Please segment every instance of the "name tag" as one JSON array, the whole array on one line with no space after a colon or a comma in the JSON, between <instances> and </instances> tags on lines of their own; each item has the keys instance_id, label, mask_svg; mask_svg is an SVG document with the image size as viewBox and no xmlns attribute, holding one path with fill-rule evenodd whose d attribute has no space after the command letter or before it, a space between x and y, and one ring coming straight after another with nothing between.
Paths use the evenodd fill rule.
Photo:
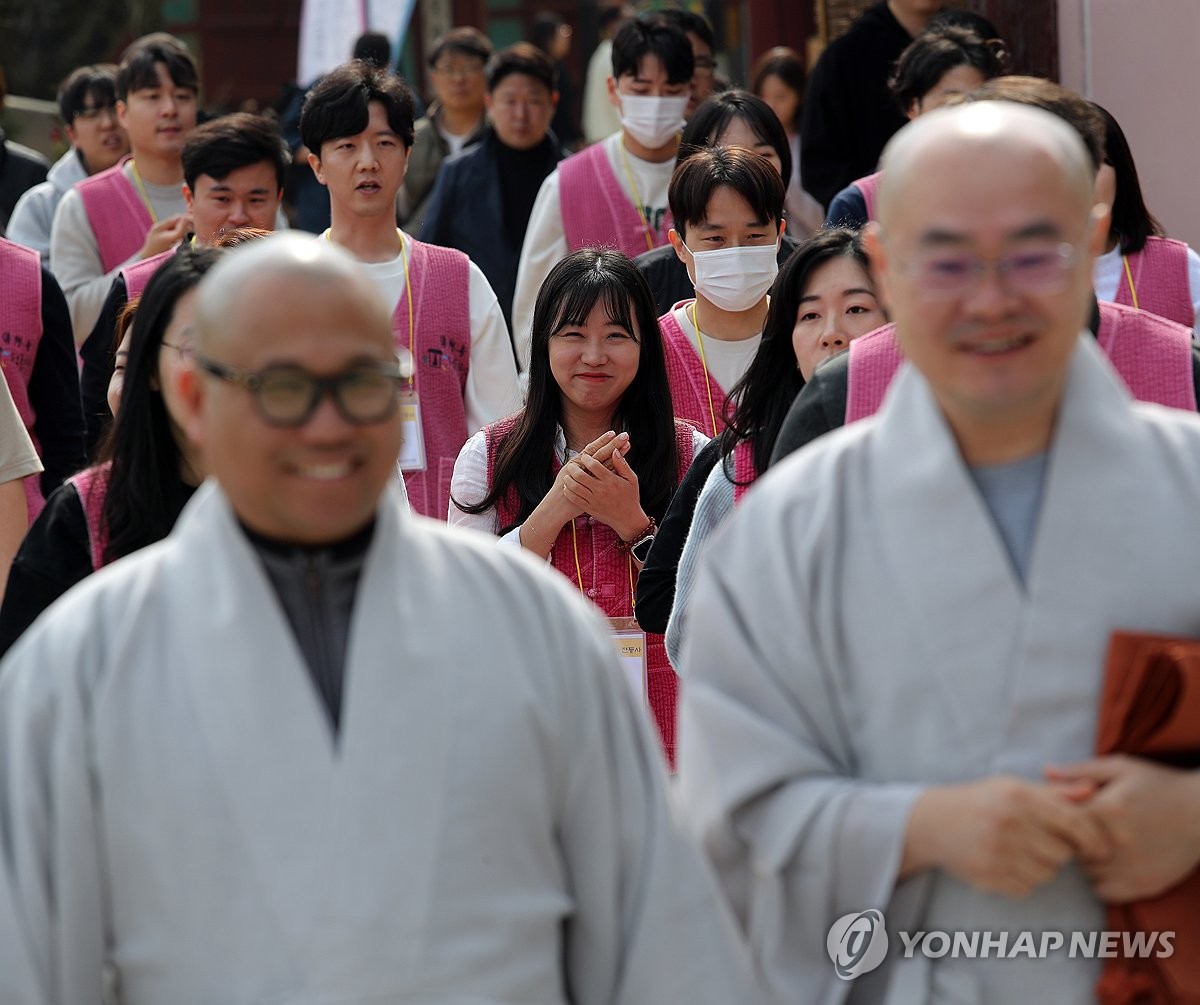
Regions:
<instances>
[{"instance_id":1,"label":"name tag","mask_svg":"<svg viewBox=\"0 0 1200 1005\"><path fill-rule=\"evenodd\" d=\"M399 458L400 469L405 472L420 472L426 470L426 458L421 419L419 399L415 392L406 391L401 393L399 406L403 438Z\"/></svg>"},{"instance_id":2,"label":"name tag","mask_svg":"<svg viewBox=\"0 0 1200 1005\"><path fill-rule=\"evenodd\" d=\"M640 706L648 709L647 684L646 637L634 618L609 618L613 642L626 681Z\"/></svg>"}]
</instances>

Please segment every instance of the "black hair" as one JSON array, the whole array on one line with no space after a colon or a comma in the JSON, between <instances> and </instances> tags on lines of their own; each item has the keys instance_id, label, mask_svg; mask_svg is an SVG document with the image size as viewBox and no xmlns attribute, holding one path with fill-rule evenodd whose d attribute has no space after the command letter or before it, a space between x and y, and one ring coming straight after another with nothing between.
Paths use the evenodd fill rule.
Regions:
<instances>
[{"instance_id":1,"label":"black hair","mask_svg":"<svg viewBox=\"0 0 1200 1005\"><path fill-rule=\"evenodd\" d=\"M925 26L925 31L938 29L944 27L955 27L967 29L984 39L993 39L1002 41L1000 34L993 23L981 14L968 10L946 8L933 15Z\"/></svg>"},{"instance_id":2,"label":"black hair","mask_svg":"<svg viewBox=\"0 0 1200 1005\"><path fill-rule=\"evenodd\" d=\"M744 90L728 90L713 95L697 107L683 129L677 162L681 161L699 150L714 144L733 120L743 120L758 139L774 148L781 162L781 174L785 189L798 166L793 164L790 144L783 126L772 110L761 98Z\"/></svg>"},{"instance_id":3,"label":"black hair","mask_svg":"<svg viewBox=\"0 0 1200 1005\"><path fill-rule=\"evenodd\" d=\"M1077 132L1084 144L1096 172L1104 160L1105 138L1104 120L1091 103L1074 92L1046 79L1019 75L996 77L964 97L963 101L1002 100L1040 108L1062 119Z\"/></svg>"},{"instance_id":4,"label":"black hair","mask_svg":"<svg viewBox=\"0 0 1200 1005\"><path fill-rule=\"evenodd\" d=\"M369 103L376 100L384 105L389 127L400 139L406 148L411 148L414 134L412 93L399 77L361 60L353 60L334 69L315 84L305 99L301 113L300 130L303 144L319 157L322 145L330 140L356 135L367 128L370 112Z\"/></svg>"},{"instance_id":5,"label":"black hair","mask_svg":"<svg viewBox=\"0 0 1200 1005\"><path fill-rule=\"evenodd\" d=\"M656 55L667 73L668 82L675 85L689 83L694 73L694 56L690 41L679 27L660 14L640 15L626 21L618 30L613 40L612 59L612 76L617 79L627 75L636 76L645 56Z\"/></svg>"},{"instance_id":6,"label":"black hair","mask_svg":"<svg viewBox=\"0 0 1200 1005\"><path fill-rule=\"evenodd\" d=\"M57 99L60 115L64 124L70 126L78 114L85 109L89 95L95 106L110 106L116 103L116 81L118 69L115 64L107 63L82 66L75 69L63 80L58 89Z\"/></svg>"},{"instance_id":7,"label":"black hair","mask_svg":"<svg viewBox=\"0 0 1200 1005\"><path fill-rule=\"evenodd\" d=\"M678 457L664 351L652 293L641 273L626 256L614 251L583 248L558 262L540 288L534 310L527 400L518 422L500 446L489 492L481 502L468 506L455 499L455 505L469 514L486 511L514 490L518 499L517 523L526 520L553 485L556 430L562 421L562 395L549 364L549 341L565 327L585 324L593 308L601 302L612 321L637 337L640 349L638 371L617 405L612 428L629 433L631 447L626 459L637 474L642 509L660 521L678 484Z\"/></svg>"},{"instance_id":8,"label":"black hair","mask_svg":"<svg viewBox=\"0 0 1200 1005\"><path fill-rule=\"evenodd\" d=\"M141 37L129 45L122 55L116 79L116 97L125 102L130 92L159 86L157 64L163 64L170 80L176 87L199 92L199 75L190 51L182 41L169 33L159 32Z\"/></svg>"},{"instance_id":9,"label":"black hair","mask_svg":"<svg viewBox=\"0 0 1200 1005\"><path fill-rule=\"evenodd\" d=\"M783 124L787 130L798 133L800 128L800 118L806 91L806 78L804 61L796 51L786 46L778 46L768 50L756 63L753 71L751 91L761 97L762 88L766 79L773 76L778 78L798 96L795 121Z\"/></svg>"},{"instance_id":10,"label":"black hair","mask_svg":"<svg viewBox=\"0 0 1200 1005\"><path fill-rule=\"evenodd\" d=\"M543 50L528 42L520 42L497 52L487 64L486 73L486 87L489 94L507 77L514 74L525 75L544 85L549 92L553 93L557 90L556 70L553 62Z\"/></svg>"},{"instance_id":11,"label":"black hair","mask_svg":"<svg viewBox=\"0 0 1200 1005\"><path fill-rule=\"evenodd\" d=\"M705 220L708 205L715 191L722 187L729 187L746 201L759 220L777 226L784 216L785 189L780 175L764 157L746 148L715 146L700 150L678 163L671 177L668 192L668 199L676 230L684 238L688 226Z\"/></svg>"},{"instance_id":12,"label":"black hair","mask_svg":"<svg viewBox=\"0 0 1200 1005\"><path fill-rule=\"evenodd\" d=\"M291 155L274 120L248 113L233 113L204 123L189 134L182 150L182 162L185 182L194 193L197 178L204 174L220 182L236 169L267 161L274 169L278 190L283 188L287 169L291 161Z\"/></svg>"},{"instance_id":13,"label":"black hair","mask_svg":"<svg viewBox=\"0 0 1200 1005\"><path fill-rule=\"evenodd\" d=\"M556 13L548 11L541 11L533 18L529 41L540 50L548 54L550 53L553 40L565 23L562 17Z\"/></svg>"},{"instance_id":14,"label":"black hair","mask_svg":"<svg viewBox=\"0 0 1200 1005\"><path fill-rule=\"evenodd\" d=\"M429 67L433 68L444 52L451 52L478 59L484 64L493 54L494 48L489 38L479 29L472 27L458 27L447 32L436 40L427 60Z\"/></svg>"},{"instance_id":15,"label":"black hair","mask_svg":"<svg viewBox=\"0 0 1200 1005\"><path fill-rule=\"evenodd\" d=\"M933 90L947 73L959 67L971 67L978 71L985 81L1002 75L1008 70L1008 55L999 39L987 39L968 29L951 25L924 30L908 45L897 59L888 82L889 89L902 114L907 115L913 100L918 103Z\"/></svg>"},{"instance_id":16,"label":"black hair","mask_svg":"<svg viewBox=\"0 0 1200 1005\"><path fill-rule=\"evenodd\" d=\"M601 7L598 16L598 27L601 32L611 27L626 18L627 14L626 8L622 4L616 3Z\"/></svg>"},{"instance_id":17,"label":"black hair","mask_svg":"<svg viewBox=\"0 0 1200 1005\"><path fill-rule=\"evenodd\" d=\"M352 59L362 60L382 69L388 69L391 62L391 45L387 36L378 32L366 32L358 37L355 41L352 53Z\"/></svg>"},{"instance_id":18,"label":"black hair","mask_svg":"<svg viewBox=\"0 0 1200 1005\"><path fill-rule=\"evenodd\" d=\"M836 258L847 257L857 262L869 279L871 275L867 257L858 231L842 228L831 228L817 233L797 246L778 274L770 292L770 304L759 347L745 372L729 393L730 400L737 402L737 407L726 428L720 434L720 451L723 457L729 458L737 444L745 440L753 440L753 464L758 473L766 472L781 427L793 400L806 383L796 363L792 336L801 299L810 278L819 267ZM726 469L731 482L734 476L731 465Z\"/></svg>"},{"instance_id":19,"label":"black hair","mask_svg":"<svg viewBox=\"0 0 1200 1005\"><path fill-rule=\"evenodd\" d=\"M1144 249L1147 237L1164 235L1163 227L1146 206L1131 149L1120 125L1105 108L1092 101L1092 105L1105 124L1105 162L1114 169L1116 188L1113 204L1111 208L1110 233L1118 237L1122 254L1133 254Z\"/></svg>"},{"instance_id":20,"label":"black hair","mask_svg":"<svg viewBox=\"0 0 1200 1005\"><path fill-rule=\"evenodd\" d=\"M693 11L679 8L668 8L659 12L663 17L675 24L686 33L690 32L698 37L711 50L715 50L715 39L712 26L706 17Z\"/></svg>"},{"instance_id":21,"label":"black hair","mask_svg":"<svg viewBox=\"0 0 1200 1005\"><path fill-rule=\"evenodd\" d=\"M191 491L181 483L180 469L182 454L174 436L161 389L156 390L163 339L180 297L197 286L204 275L223 254L218 249L183 247L154 273L141 296L133 324L120 406L100 455L112 463L101 517L109 535L104 557L108 563L168 536Z\"/></svg>"}]
</instances>

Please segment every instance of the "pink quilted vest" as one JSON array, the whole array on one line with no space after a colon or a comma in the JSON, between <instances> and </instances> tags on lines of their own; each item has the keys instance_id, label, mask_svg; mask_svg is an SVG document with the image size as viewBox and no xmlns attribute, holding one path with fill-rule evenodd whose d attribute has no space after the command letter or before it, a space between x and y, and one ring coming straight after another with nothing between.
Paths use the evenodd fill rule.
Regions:
<instances>
[{"instance_id":1,"label":"pink quilted vest","mask_svg":"<svg viewBox=\"0 0 1200 1005\"><path fill-rule=\"evenodd\" d=\"M603 143L597 143L559 163L558 167L560 205L564 232L570 253L585 247L616 249L632 259L648 250L646 231L639 213L613 172ZM656 247L667 243L667 234L673 225L669 210L659 232L650 231L650 237Z\"/></svg>"},{"instance_id":2,"label":"pink quilted vest","mask_svg":"<svg viewBox=\"0 0 1200 1005\"><path fill-rule=\"evenodd\" d=\"M876 198L882 175L881 171L856 180L853 184L863 196L868 221L874 220L876 216L875 212Z\"/></svg>"},{"instance_id":3,"label":"pink quilted vest","mask_svg":"<svg viewBox=\"0 0 1200 1005\"><path fill-rule=\"evenodd\" d=\"M1128 263L1140 309L1161 316L1190 328L1195 324L1195 317L1190 288L1188 262L1188 247L1184 242L1153 236L1148 238L1142 251L1127 256ZM1128 278L1122 270L1115 303L1132 307L1133 301Z\"/></svg>"},{"instance_id":4,"label":"pink quilted vest","mask_svg":"<svg viewBox=\"0 0 1200 1005\"><path fill-rule=\"evenodd\" d=\"M734 494L735 505L739 504L746 492L757 478L759 473L755 467L753 459L754 444L752 440L740 440L736 445L733 452ZM723 458L719 463L725 463Z\"/></svg>"},{"instance_id":5,"label":"pink quilted vest","mask_svg":"<svg viewBox=\"0 0 1200 1005\"><path fill-rule=\"evenodd\" d=\"M659 319L674 415L678 419L684 419L711 439L724 429L730 409L725 392L711 374L707 374L698 353L674 315L677 304ZM712 429L714 413L720 428ZM709 393L710 389L712 408L710 412Z\"/></svg>"},{"instance_id":6,"label":"pink quilted vest","mask_svg":"<svg viewBox=\"0 0 1200 1005\"><path fill-rule=\"evenodd\" d=\"M106 564L104 555L108 542L108 534L103 518L103 510L111 467L111 461L99 465L87 468L70 477L68 481L75 489L80 500L87 524L90 551L93 571L98 570Z\"/></svg>"},{"instance_id":7,"label":"pink quilted vest","mask_svg":"<svg viewBox=\"0 0 1200 1005\"><path fill-rule=\"evenodd\" d=\"M152 257L133 263L122 270L122 275L125 281L126 287L127 300L131 301L141 296L150 279L162 264L171 259L176 252L177 248L171 248Z\"/></svg>"},{"instance_id":8,"label":"pink quilted vest","mask_svg":"<svg viewBox=\"0 0 1200 1005\"><path fill-rule=\"evenodd\" d=\"M35 251L0 237L0 363L17 411L40 457L41 449L34 431L37 417L29 398L28 388L43 331L41 311L42 293L40 255ZM44 506L39 473L23 478L30 524Z\"/></svg>"},{"instance_id":9,"label":"pink quilted vest","mask_svg":"<svg viewBox=\"0 0 1200 1005\"><path fill-rule=\"evenodd\" d=\"M83 180L76 185L97 243L103 269L106 274L128 259L138 251L153 223L149 210L132 184L122 171L127 157L115 166Z\"/></svg>"},{"instance_id":10,"label":"pink quilted vest","mask_svg":"<svg viewBox=\"0 0 1200 1005\"><path fill-rule=\"evenodd\" d=\"M575 534L566 526L560 533L550 554L551 566L578 584L575 560L575 542L578 546L579 566L584 592L608 617L629 617L633 615L633 597L630 580L630 556L619 548L620 538L612 528L586 515L575 519ZM674 767L677 690L678 679L668 660L662 635L647 633L647 688L650 707L655 720L668 764ZM488 456L488 484L492 483L495 463L501 446L516 424L519 416L511 416L485 427ZM675 434L678 463L677 481L681 481L691 464L693 456L692 427L676 419ZM498 527L512 526L518 518L519 502L516 490L511 488L497 505ZM556 459L553 466L555 474L560 466Z\"/></svg>"},{"instance_id":11,"label":"pink quilted vest","mask_svg":"<svg viewBox=\"0 0 1200 1005\"><path fill-rule=\"evenodd\" d=\"M1155 315L1102 301L1099 305L1100 321L1097 340L1136 399L1195 412L1197 404L1192 369L1192 330ZM903 357L891 323L850 343L845 423L849 423L875 414Z\"/></svg>"},{"instance_id":12,"label":"pink quilted vest","mask_svg":"<svg viewBox=\"0 0 1200 1005\"><path fill-rule=\"evenodd\" d=\"M403 475L411 507L423 515L446 521L454 463L468 436L464 400L470 360L471 335L469 305L469 259L462 252L410 240L409 273L411 289L406 289L392 317L397 349L409 349L408 302L412 296L415 333L414 387L419 397L427 469Z\"/></svg>"}]
</instances>

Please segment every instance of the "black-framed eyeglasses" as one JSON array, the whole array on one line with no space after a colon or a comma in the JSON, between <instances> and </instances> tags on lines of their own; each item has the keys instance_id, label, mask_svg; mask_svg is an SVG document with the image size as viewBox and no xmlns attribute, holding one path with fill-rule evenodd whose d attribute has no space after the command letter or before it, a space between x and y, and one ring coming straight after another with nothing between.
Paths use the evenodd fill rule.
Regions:
<instances>
[{"instance_id":1,"label":"black-framed eyeglasses","mask_svg":"<svg viewBox=\"0 0 1200 1005\"><path fill-rule=\"evenodd\" d=\"M82 107L75 112L74 118L89 121L95 120L106 113L116 117L116 111L115 104L109 103L95 105Z\"/></svg>"},{"instance_id":2,"label":"black-framed eyeglasses","mask_svg":"<svg viewBox=\"0 0 1200 1005\"><path fill-rule=\"evenodd\" d=\"M275 365L258 372L248 372L193 353L193 359L200 369L216 378L245 388L252 396L259 415L268 424L281 427L300 427L309 420L327 394L331 397L338 412L346 422L356 425L366 425L384 420L396 412L402 376L399 363L359 363L336 375L321 377L295 365Z\"/></svg>"}]
</instances>

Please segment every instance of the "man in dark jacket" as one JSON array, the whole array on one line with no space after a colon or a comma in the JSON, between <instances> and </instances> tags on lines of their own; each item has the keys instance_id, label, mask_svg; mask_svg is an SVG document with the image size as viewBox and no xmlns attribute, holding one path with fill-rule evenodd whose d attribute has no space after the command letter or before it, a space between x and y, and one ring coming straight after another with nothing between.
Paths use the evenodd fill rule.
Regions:
<instances>
[{"instance_id":1,"label":"man in dark jacket","mask_svg":"<svg viewBox=\"0 0 1200 1005\"><path fill-rule=\"evenodd\" d=\"M511 332L511 314L519 257L533 204L543 181L565 155L549 127L557 100L553 65L546 55L529 43L519 43L496 54L487 67L487 104L490 126L482 141L443 163L430 198L420 236L426 242L462 250L482 270L496 294Z\"/></svg>"}]
</instances>

